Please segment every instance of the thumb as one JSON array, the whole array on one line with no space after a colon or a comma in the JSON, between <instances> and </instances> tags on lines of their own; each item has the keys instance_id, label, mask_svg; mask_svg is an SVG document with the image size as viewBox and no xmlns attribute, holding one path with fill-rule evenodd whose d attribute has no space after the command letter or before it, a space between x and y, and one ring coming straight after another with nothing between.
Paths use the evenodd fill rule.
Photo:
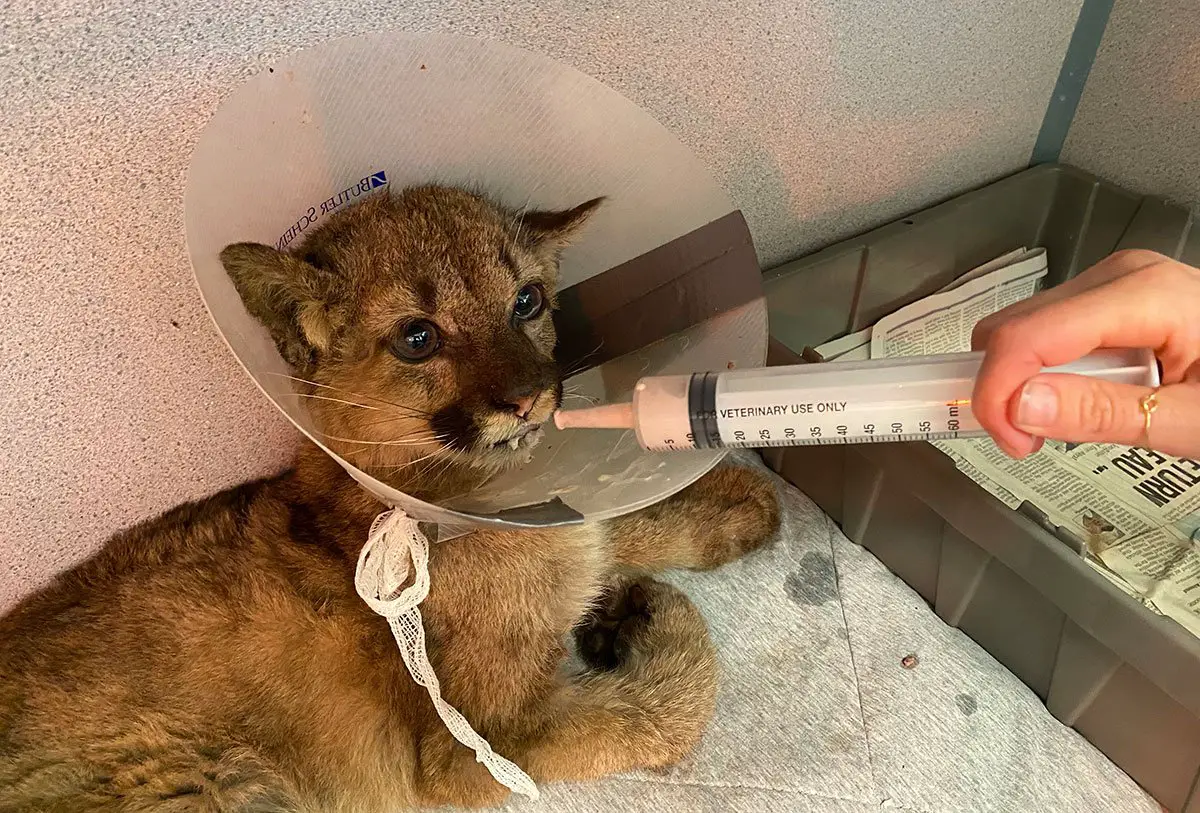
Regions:
<instances>
[{"instance_id":1,"label":"thumb","mask_svg":"<svg viewBox=\"0 0 1200 813\"><path fill-rule=\"evenodd\" d=\"M1200 457L1200 385L1188 383L1159 388L1157 409L1152 413L1150 432L1146 433L1146 418L1139 401L1152 392L1150 388L1106 381L1088 376L1065 374L1043 374L1032 377L1014 397L1010 405L1010 418L1016 427L1034 436L1075 443L1105 442L1150 448L1169 454L1191 458Z\"/></svg>"}]
</instances>

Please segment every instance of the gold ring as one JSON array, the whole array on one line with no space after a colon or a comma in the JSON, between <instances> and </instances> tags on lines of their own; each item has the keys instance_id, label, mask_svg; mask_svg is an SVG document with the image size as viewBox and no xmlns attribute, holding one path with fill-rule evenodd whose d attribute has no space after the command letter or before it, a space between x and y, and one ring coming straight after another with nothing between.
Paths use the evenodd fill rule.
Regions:
<instances>
[{"instance_id":1,"label":"gold ring","mask_svg":"<svg viewBox=\"0 0 1200 813\"><path fill-rule=\"evenodd\" d=\"M1158 399L1158 389L1155 390L1144 396L1139 401L1139 405L1144 417L1144 432L1146 444L1149 445L1150 441L1149 435L1152 421L1152 416L1159 406Z\"/></svg>"}]
</instances>

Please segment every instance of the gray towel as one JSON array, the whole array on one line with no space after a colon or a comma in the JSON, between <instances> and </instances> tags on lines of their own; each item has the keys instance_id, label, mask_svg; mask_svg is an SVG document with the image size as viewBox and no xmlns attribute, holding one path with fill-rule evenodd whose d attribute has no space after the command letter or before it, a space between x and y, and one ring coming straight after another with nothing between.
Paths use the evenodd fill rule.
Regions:
<instances>
[{"instance_id":1,"label":"gray towel","mask_svg":"<svg viewBox=\"0 0 1200 813\"><path fill-rule=\"evenodd\" d=\"M942 622L925 602L867 551L851 543L821 510L796 489L776 478L784 505L784 522L777 540L759 552L709 574L673 573L667 578L685 590L706 613L725 671L715 719L698 752L665 775L640 773L582 785L544 785L540 804L514 798L507 810L634 813L665 811L823 811L849 813L884 810L1091 813L1159 813L1161 808L1121 771L1077 733L1055 720L1026 686L964 634ZM757 455L738 453L734 461L762 467Z\"/></svg>"}]
</instances>

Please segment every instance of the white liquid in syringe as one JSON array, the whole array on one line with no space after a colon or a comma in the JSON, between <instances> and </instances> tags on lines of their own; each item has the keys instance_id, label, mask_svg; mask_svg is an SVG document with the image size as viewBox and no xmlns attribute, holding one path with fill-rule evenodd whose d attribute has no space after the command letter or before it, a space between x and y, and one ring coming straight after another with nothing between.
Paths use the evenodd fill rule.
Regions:
<instances>
[{"instance_id":1,"label":"white liquid in syringe","mask_svg":"<svg viewBox=\"0 0 1200 813\"><path fill-rule=\"evenodd\" d=\"M639 444L650 450L850 444L978 437L985 434L969 408L975 381L983 359L980 353L800 365L641 379L635 387L633 403L556 414L558 427L634 428ZM1068 373L1151 387L1159 384L1158 367L1151 350L1104 350L1045 372Z\"/></svg>"}]
</instances>

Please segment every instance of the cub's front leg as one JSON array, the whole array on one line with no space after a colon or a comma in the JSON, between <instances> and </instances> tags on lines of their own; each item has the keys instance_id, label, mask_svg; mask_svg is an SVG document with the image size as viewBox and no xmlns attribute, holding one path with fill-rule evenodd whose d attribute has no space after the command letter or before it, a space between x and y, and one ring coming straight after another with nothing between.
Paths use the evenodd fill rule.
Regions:
<instances>
[{"instance_id":1,"label":"cub's front leg","mask_svg":"<svg viewBox=\"0 0 1200 813\"><path fill-rule=\"evenodd\" d=\"M545 692L534 693L501 719L485 717L469 702L462 706L498 752L513 760L538 783L592 780L641 768L652 769L675 764L696 747L713 713L718 679L716 656L703 617L689 599L675 587L645 577L617 581L606 588L596 608L576 631L580 652L589 670L544 684ZM421 738L417 792L421 805L493 806L509 795L474 758L474 753L455 742L445 727L434 722ZM511 696L516 685L496 665L502 662L483 639L457 642L458 648L477 652L473 690L496 697Z\"/></svg>"},{"instance_id":2,"label":"cub's front leg","mask_svg":"<svg viewBox=\"0 0 1200 813\"><path fill-rule=\"evenodd\" d=\"M718 680L717 658L704 620L696 606L677 588L648 577L616 579L605 591L596 607L576 630L578 652L590 670L561 687L547 702L535 731L522 738L530 774L540 781L587 780L637 769L657 769L677 763L697 746L713 714Z\"/></svg>"},{"instance_id":3,"label":"cub's front leg","mask_svg":"<svg viewBox=\"0 0 1200 813\"><path fill-rule=\"evenodd\" d=\"M780 522L780 508L774 487L765 474L756 470L723 463L690 486L662 502L612 521L608 530L614 558L618 565L650 571L678 568L709 570L730 562L762 546L777 532Z\"/></svg>"}]
</instances>

